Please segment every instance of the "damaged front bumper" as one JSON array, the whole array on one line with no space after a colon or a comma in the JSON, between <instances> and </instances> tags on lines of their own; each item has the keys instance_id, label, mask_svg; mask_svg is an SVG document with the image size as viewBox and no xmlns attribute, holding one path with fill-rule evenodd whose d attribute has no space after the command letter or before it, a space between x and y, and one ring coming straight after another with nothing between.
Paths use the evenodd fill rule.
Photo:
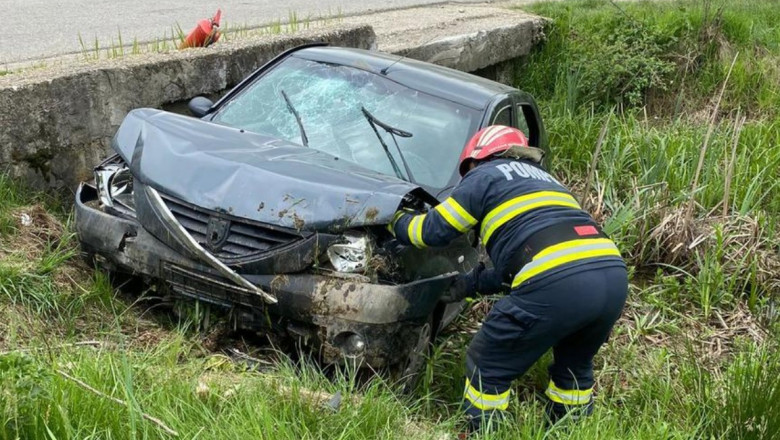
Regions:
<instances>
[{"instance_id":1,"label":"damaged front bumper","mask_svg":"<svg viewBox=\"0 0 780 440\"><path fill-rule=\"evenodd\" d=\"M95 257L100 264L110 269L123 271L166 283L174 292L229 309L240 326L256 330L271 328L281 330L320 351L325 363L340 363L347 358L358 358L374 368L397 364L405 360L422 327L428 324L431 316L439 304L439 298L452 284L455 272L400 285L389 285L364 282L362 277L339 277L307 271L278 275L240 274L252 284L276 297L277 304L266 304L256 292L229 280L214 268L174 250L145 230L134 217L108 214L99 208L98 195L94 187L83 183L76 194L76 228L84 250Z\"/></svg>"}]
</instances>

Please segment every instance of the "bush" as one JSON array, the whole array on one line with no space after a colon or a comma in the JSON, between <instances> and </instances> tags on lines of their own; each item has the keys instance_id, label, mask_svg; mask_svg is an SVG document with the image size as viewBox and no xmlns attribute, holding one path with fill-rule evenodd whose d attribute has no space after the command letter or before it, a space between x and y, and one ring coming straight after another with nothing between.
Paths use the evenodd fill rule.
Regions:
<instances>
[{"instance_id":1,"label":"bush","mask_svg":"<svg viewBox=\"0 0 780 440\"><path fill-rule=\"evenodd\" d=\"M615 106L625 109L647 105L651 113L667 117L676 117L683 113L696 113L710 108L712 96L718 92L735 55L739 54L721 106L725 113L739 107L751 114L774 115L780 106L780 29L775 25L780 19L780 10L770 2L758 0L735 2L696 1L688 0L672 2L623 2L617 4L604 0L579 0L563 4L544 2L529 6L533 12L552 18L546 43L528 58L518 77L519 87L554 105L556 109L571 112L584 107L602 111Z\"/></svg>"}]
</instances>

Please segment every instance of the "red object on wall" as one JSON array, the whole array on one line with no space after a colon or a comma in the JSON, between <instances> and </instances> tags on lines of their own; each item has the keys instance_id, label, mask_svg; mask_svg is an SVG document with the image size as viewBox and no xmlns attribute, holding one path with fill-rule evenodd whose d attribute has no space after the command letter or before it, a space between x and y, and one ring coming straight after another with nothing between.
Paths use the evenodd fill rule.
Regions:
<instances>
[{"instance_id":1,"label":"red object on wall","mask_svg":"<svg viewBox=\"0 0 780 440\"><path fill-rule=\"evenodd\" d=\"M213 18L199 20L195 28L187 35L185 39L180 45L180 49L191 47L206 47L218 40L221 34L218 29L221 18L221 9L218 9Z\"/></svg>"}]
</instances>

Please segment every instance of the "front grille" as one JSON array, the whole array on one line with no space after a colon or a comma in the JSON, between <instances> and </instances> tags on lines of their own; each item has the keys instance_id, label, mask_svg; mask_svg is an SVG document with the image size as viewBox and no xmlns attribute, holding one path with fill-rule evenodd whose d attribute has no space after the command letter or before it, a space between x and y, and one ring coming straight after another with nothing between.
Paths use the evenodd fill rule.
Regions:
<instances>
[{"instance_id":1,"label":"front grille","mask_svg":"<svg viewBox=\"0 0 780 440\"><path fill-rule=\"evenodd\" d=\"M296 231L275 226L253 222L197 207L169 196L161 195L169 209L177 220L198 243L218 258L228 260L260 254L291 243L303 238L301 234ZM229 223L225 239L221 240L221 244L214 246L208 236L209 228L209 221L213 218L220 219Z\"/></svg>"},{"instance_id":2,"label":"front grille","mask_svg":"<svg viewBox=\"0 0 780 440\"><path fill-rule=\"evenodd\" d=\"M236 285L229 281L191 270L169 263L163 263L162 270L162 276L177 293L210 303L225 307L232 307L238 305L242 305L254 307L262 307L264 303L256 293Z\"/></svg>"}]
</instances>

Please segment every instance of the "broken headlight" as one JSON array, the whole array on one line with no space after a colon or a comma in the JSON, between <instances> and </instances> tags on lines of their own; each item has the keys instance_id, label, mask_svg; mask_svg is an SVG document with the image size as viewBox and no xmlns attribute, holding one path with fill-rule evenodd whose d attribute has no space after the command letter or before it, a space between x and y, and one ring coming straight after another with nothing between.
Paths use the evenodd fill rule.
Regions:
<instances>
[{"instance_id":1,"label":"broken headlight","mask_svg":"<svg viewBox=\"0 0 780 440\"><path fill-rule=\"evenodd\" d=\"M332 265L336 271L352 273L359 272L363 272L366 268L371 257L371 241L366 235L357 233L347 233L344 237L346 241L331 245L327 250L327 255Z\"/></svg>"},{"instance_id":2,"label":"broken headlight","mask_svg":"<svg viewBox=\"0 0 780 440\"><path fill-rule=\"evenodd\" d=\"M95 181L100 201L104 207L114 207L115 202L120 204L129 209L134 209L133 196L133 177L127 165L123 163L105 163L94 169Z\"/></svg>"}]
</instances>

